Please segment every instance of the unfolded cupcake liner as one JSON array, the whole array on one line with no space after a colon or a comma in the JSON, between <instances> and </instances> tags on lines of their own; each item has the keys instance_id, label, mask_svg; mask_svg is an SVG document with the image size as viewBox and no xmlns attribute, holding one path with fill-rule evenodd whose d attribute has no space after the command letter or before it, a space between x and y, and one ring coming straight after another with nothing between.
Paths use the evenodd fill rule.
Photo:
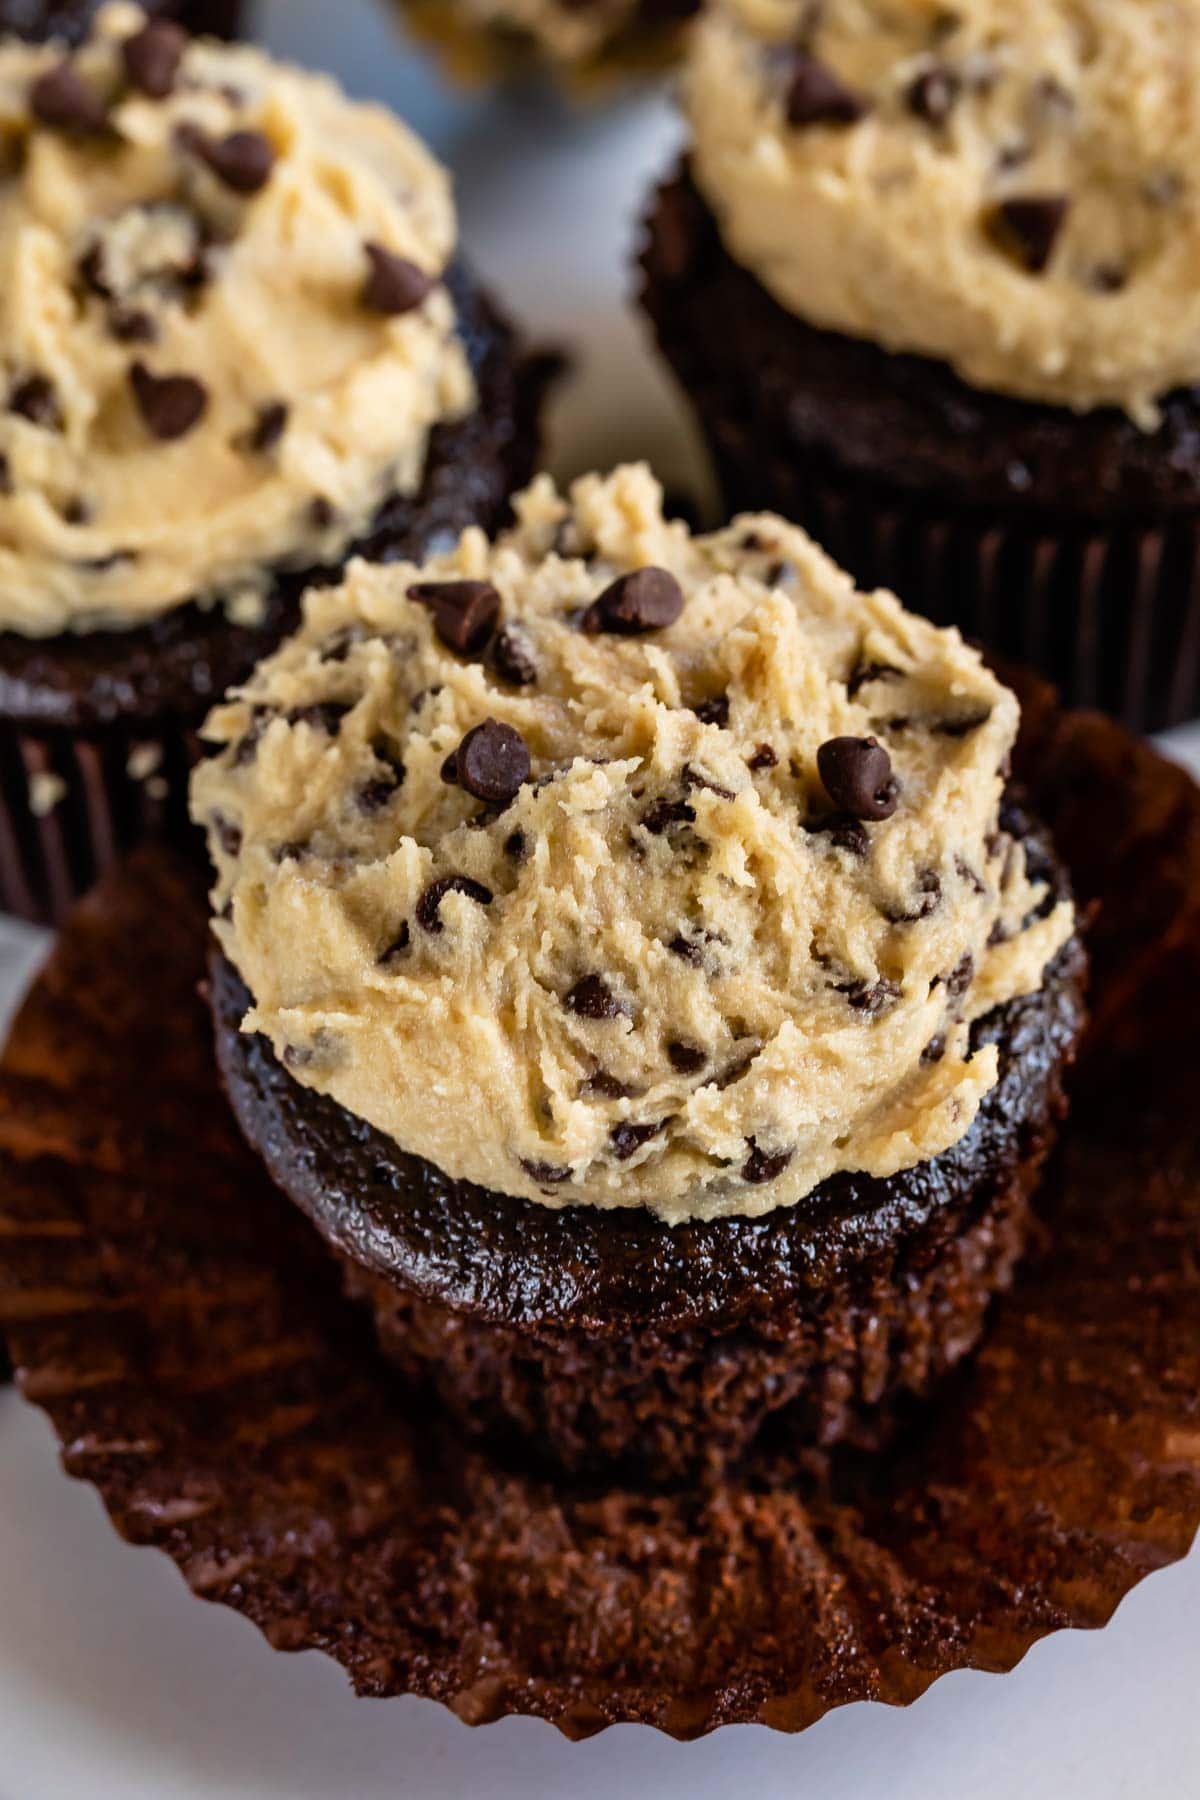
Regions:
<instances>
[{"instance_id":1,"label":"unfolded cupcake liner","mask_svg":"<svg viewBox=\"0 0 1200 1800\"><path fill-rule=\"evenodd\" d=\"M909 1703L950 1668L1010 1669L1036 1639L1065 1626L1101 1626L1135 1581L1186 1552L1200 1521L1200 1055L1193 1024L1200 996L1200 792L1186 775L1103 717L1057 712L1043 688L1031 687L1018 762L1092 917L1093 1021L1075 1077L1075 1105L1039 1200L1045 1248L1022 1268L981 1349L884 1453L841 1460L798 1441L766 1448L719 1482L650 1492L622 1482L571 1485L472 1447L381 1363L366 1320L340 1296L332 1259L239 1139L215 1075L210 1021L197 993L207 938L201 881L165 848L142 848L76 911L20 1017L0 1068L0 1315L26 1396L51 1414L69 1473L94 1483L124 1536L168 1552L195 1593L237 1608L279 1649L319 1648L339 1660L362 1695L427 1694L475 1724L516 1712L544 1717L575 1738L630 1719L688 1738L735 1720L797 1730L852 1699Z\"/></svg>"}]
</instances>

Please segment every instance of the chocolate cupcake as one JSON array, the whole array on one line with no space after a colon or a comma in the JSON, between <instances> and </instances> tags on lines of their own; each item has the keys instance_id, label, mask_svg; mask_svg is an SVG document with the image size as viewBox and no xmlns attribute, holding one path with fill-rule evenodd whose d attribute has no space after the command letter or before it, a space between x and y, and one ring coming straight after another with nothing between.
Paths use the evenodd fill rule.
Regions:
<instances>
[{"instance_id":1,"label":"chocolate cupcake","mask_svg":"<svg viewBox=\"0 0 1200 1800\"><path fill-rule=\"evenodd\" d=\"M816 1443L876 1436L902 1397L924 1394L978 1339L990 1297L1007 1283L1026 1238L1030 1195L1063 1108L1063 1079L1082 1021L1082 957L1066 882L1044 833L1005 787L1018 701L957 638L905 613L890 595L860 593L798 528L762 515L703 538L663 519L661 491L642 467L579 481L566 501L543 480L516 501L517 524L493 545L477 530L421 565L353 568L344 584L309 594L301 628L206 725L217 752L193 776L193 808L217 867L213 997L222 1074L244 1133L338 1256L347 1288L372 1306L383 1351L472 1431L519 1441L572 1472L621 1465L655 1481L730 1462L768 1426Z\"/></svg>"},{"instance_id":2,"label":"chocolate cupcake","mask_svg":"<svg viewBox=\"0 0 1200 1800\"><path fill-rule=\"evenodd\" d=\"M470 83L507 79L539 66L582 86L661 68L677 56L682 42L682 26L698 10L699 0L399 0L403 16L416 36L434 46L457 79Z\"/></svg>"},{"instance_id":3,"label":"chocolate cupcake","mask_svg":"<svg viewBox=\"0 0 1200 1800\"><path fill-rule=\"evenodd\" d=\"M954 11L923 4L884 12L842 4L714 0L696 33L683 87L693 137L687 166L657 199L646 257L645 301L662 347L694 403L731 507L769 506L804 522L867 583L885 582L924 610L1047 672L1071 699L1104 707L1147 729L1200 712L1200 439L1200 341L1194 272L1200 256L1197 107L1188 37L1200 42L1197 6L979 5Z\"/></svg>"},{"instance_id":4,"label":"chocolate cupcake","mask_svg":"<svg viewBox=\"0 0 1200 1800\"><path fill-rule=\"evenodd\" d=\"M418 555L432 536L497 524L532 463L540 372L520 359L508 327L456 260L455 216L446 174L400 122L378 108L350 102L332 82L211 39L188 40L119 4L102 9L89 40L72 55L10 39L0 47L9 110L3 135L11 169L0 226L10 259L0 312L6 400L0 427L0 905L36 918L55 917L118 848L155 823L183 829L192 738L208 707L294 624L301 587L337 575L350 554Z\"/></svg>"}]
</instances>

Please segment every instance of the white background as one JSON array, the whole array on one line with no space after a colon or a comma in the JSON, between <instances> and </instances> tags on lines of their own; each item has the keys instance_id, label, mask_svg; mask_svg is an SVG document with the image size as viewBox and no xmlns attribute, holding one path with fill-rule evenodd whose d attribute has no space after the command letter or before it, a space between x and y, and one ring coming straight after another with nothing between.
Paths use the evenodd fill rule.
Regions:
<instances>
[{"instance_id":1,"label":"white background","mask_svg":"<svg viewBox=\"0 0 1200 1800\"><path fill-rule=\"evenodd\" d=\"M330 1800L584 1800L653 1793L657 1800L709 1800L734 1794L769 1800L1053 1800L1085 1795L1090 1800L1196 1800L1200 1793L1200 1552L1135 1589L1105 1632L1061 1634L1036 1646L1013 1676L951 1675L906 1712L859 1705L830 1716L798 1739L742 1727L687 1746L629 1726L573 1746L538 1721L514 1720L473 1732L431 1702L356 1702L337 1667L314 1654L279 1657L233 1612L194 1601L165 1557L118 1542L93 1491L61 1477L46 1420L11 1394L0 1399L0 1800ZM425 60L399 52L396 34L370 0L268 0L261 13L271 44L339 72L354 91L391 99L452 163L458 177L463 236L477 262L534 331L583 350L580 373L556 406L551 459L563 473L647 454L669 482L686 480L698 467L677 407L626 305L636 211L654 176L670 164L676 131L665 97L645 94L579 116L532 93L488 103L445 94ZM0 922L0 1016L12 1002L46 940ZM1200 769L1200 728L1174 740Z\"/></svg>"}]
</instances>

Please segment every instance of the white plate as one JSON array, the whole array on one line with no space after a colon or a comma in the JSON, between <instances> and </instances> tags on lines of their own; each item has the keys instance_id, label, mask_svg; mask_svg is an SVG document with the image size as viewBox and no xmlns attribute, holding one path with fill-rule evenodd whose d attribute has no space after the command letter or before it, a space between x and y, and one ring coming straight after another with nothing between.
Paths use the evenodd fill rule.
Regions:
<instances>
[{"instance_id":1,"label":"white plate","mask_svg":"<svg viewBox=\"0 0 1200 1800\"><path fill-rule=\"evenodd\" d=\"M743 1727L685 1747L630 1726L573 1747L542 1723L516 1719L473 1733L431 1702L356 1702L337 1667L317 1655L277 1656L231 1611L197 1604L165 1557L120 1543L93 1492L61 1477L45 1419L9 1394L0 1400L0 1800L328 1800L332 1794L354 1800L594 1800L625 1793L667 1800L714 1800L745 1791L767 1800L1039 1800L1196 1799L1200 1785L1200 1554L1140 1585L1103 1633L1064 1634L1037 1645L1014 1675L952 1674L906 1712L858 1705L831 1716L797 1740ZM541 94L488 103L447 96L424 58L400 55L389 23L369 0L268 0L262 25L275 48L338 71L355 91L391 99L456 167L464 236L481 268L534 331L582 351L579 375L556 403L551 457L560 473L648 454L669 482L686 482L700 467L680 409L626 304L637 210L654 177L670 164L677 133L665 96L642 94L613 108L574 116ZM0 923L0 1021L46 939ZM1200 727L1174 739L1200 769Z\"/></svg>"}]
</instances>

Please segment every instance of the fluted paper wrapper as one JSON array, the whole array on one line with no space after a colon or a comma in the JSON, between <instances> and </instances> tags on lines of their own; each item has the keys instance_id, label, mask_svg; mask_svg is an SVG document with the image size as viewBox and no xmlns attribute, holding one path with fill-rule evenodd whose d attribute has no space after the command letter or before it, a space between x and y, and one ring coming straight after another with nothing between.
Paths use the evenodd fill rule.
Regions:
<instances>
[{"instance_id":1,"label":"fluted paper wrapper","mask_svg":"<svg viewBox=\"0 0 1200 1800\"><path fill-rule=\"evenodd\" d=\"M1200 1521L1200 945L1200 792L1183 773L1100 717L1062 713L1031 692L1021 763L1093 918L1094 1022L1076 1075L1075 1107L1041 1199L1043 1244L997 1309L984 1348L884 1455L850 1461L777 1445L717 1486L674 1492L561 1485L468 1447L389 1377L316 1239L238 1139L214 1075L210 1025L198 994L206 932L198 873L163 850L140 851L79 908L19 1019L0 1071L0 1312L25 1394L52 1416L69 1473L95 1483L122 1534L167 1551L196 1593L246 1613L278 1649L320 1648L342 1663L360 1694L429 1694L474 1723L516 1712L544 1717L574 1737L634 1719L686 1738L736 1720L796 1731L853 1699L908 1703L950 1668L1010 1669L1037 1638L1067 1626L1101 1626L1133 1583L1186 1551Z\"/></svg>"}]
</instances>

